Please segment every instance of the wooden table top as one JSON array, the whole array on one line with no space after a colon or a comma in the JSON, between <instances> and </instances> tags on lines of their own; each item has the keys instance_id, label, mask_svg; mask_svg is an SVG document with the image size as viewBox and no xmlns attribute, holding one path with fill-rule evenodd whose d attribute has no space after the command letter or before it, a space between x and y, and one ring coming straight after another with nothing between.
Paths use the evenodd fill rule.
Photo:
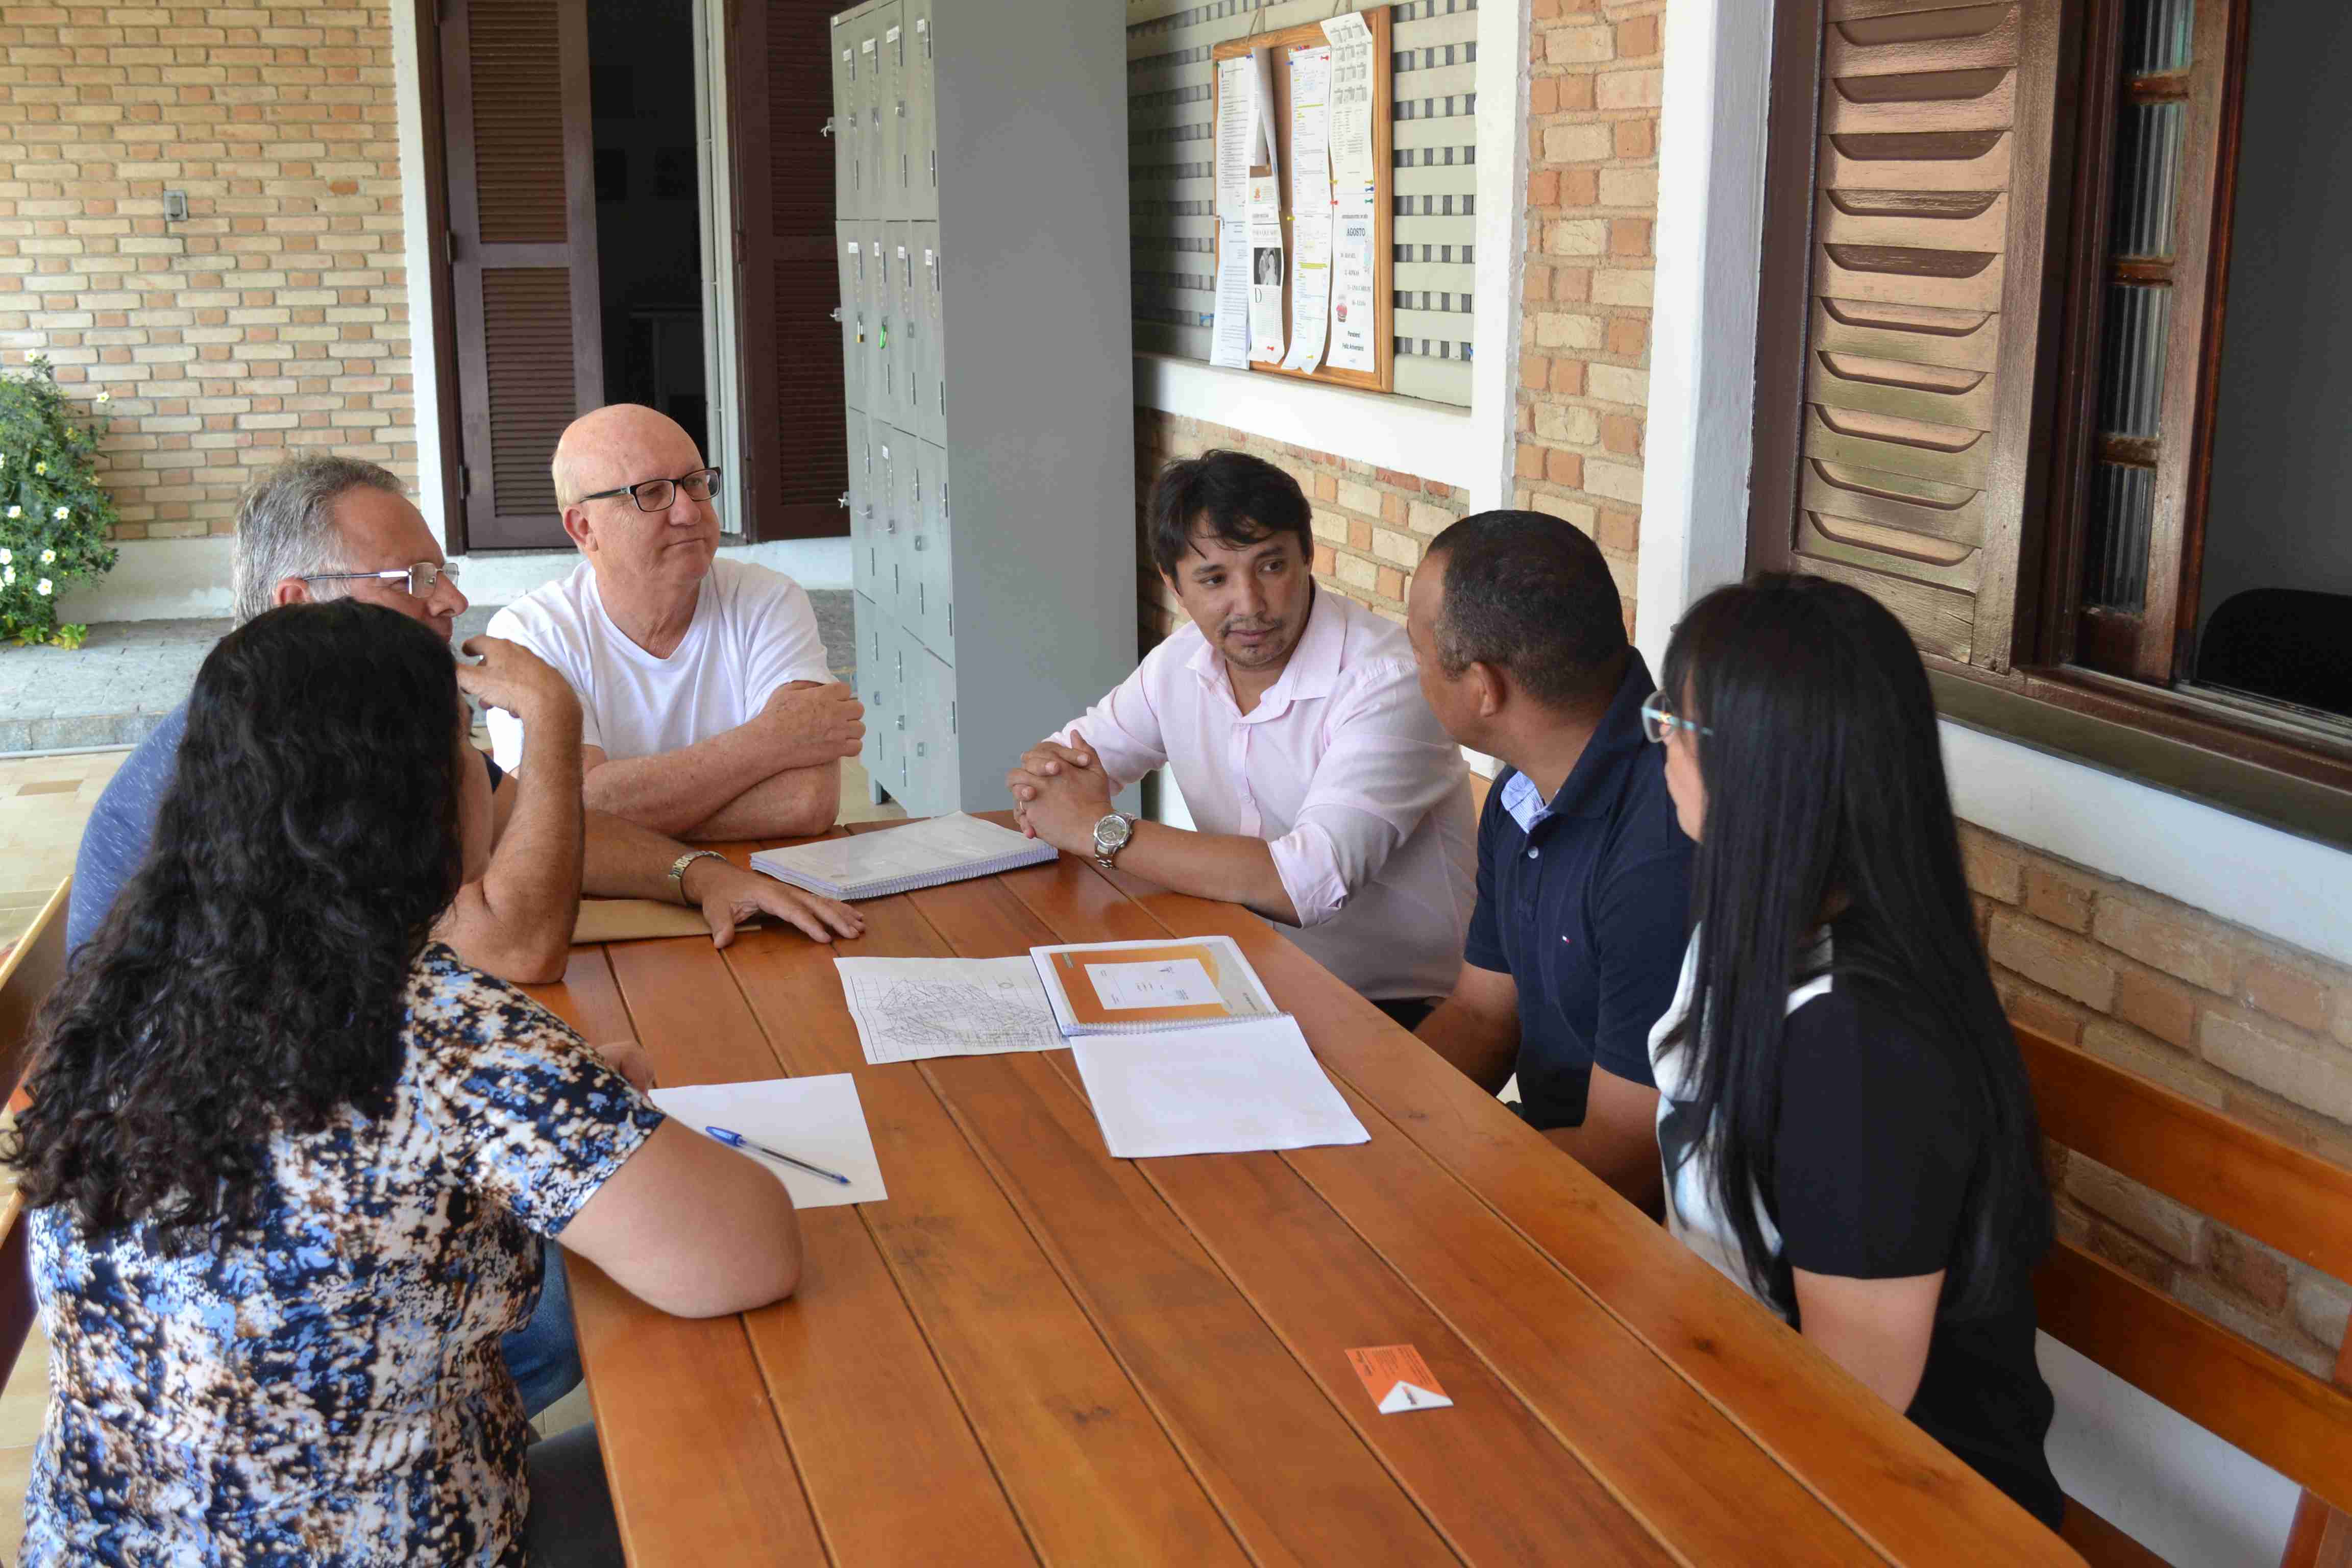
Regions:
<instances>
[{"instance_id":1,"label":"wooden table top","mask_svg":"<svg viewBox=\"0 0 2352 1568\"><path fill-rule=\"evenodd\" d=\"M1190 899L1066 856L1058 863L861 904L867 934L830 947L782 929L748 931L722 954L699 937L576 948L565 981L533 993L593 1041L635 1037L667 1086L851 1072L891 1194L885 1203L804 1211L805 1272L794 1299L738 1318L681 1321L639 1303L580 1258L569 1259L579 1337L614 1500L634 1565L1227 1564L2080 1563L2053 1535L1283 938L1239 907ZM1109 1157L1066 1050L866 1066L833 962L835 955L1011 957L1037 943L1222 933L1235 938L1372 1135L1365 1145L1144 1161ZM1416 1346L1454 1407L1382 1416L1349 1366L1349 1347Z\"/></svg>"}]
</instances>

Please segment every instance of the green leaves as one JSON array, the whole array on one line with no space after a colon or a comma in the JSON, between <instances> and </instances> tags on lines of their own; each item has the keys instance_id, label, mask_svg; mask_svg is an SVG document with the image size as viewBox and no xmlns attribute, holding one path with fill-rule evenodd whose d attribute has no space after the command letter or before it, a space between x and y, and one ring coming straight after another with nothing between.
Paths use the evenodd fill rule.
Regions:
<instances>
[{"instance_id":1,"label":"green leaves","mask_svg":"<svg viewBox=\"0 0 2352 1568\"><path fill-rule=\"evenodd\" d=\"M0 375L0 638L24 645L79 647L89 627L58 622L58 599L74 579L99 576L114 566L118 552L106 540L118 520L113 503L98 480L99 449L109 426L100 393L97 411L84 417L56 379L50 362L37 353L28 362L29 375Z\"/></svg>"}]
</instances>

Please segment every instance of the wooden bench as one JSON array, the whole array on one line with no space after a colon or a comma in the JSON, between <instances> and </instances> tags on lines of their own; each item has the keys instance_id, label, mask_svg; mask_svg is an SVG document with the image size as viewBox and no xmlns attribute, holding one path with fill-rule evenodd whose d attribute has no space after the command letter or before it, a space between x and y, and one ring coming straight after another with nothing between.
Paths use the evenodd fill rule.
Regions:
<instances>
[{"instance_id":1,"label":"wooden bench","mask_svg":"<svg viewBox=\"0 0 2352 1568\"><path fill-rule=\"evenodd\" d=\"M51 895L27 932L0 959L0 1098L9 1098L12 1112L22 1109L20 1084L26 1064L26 1049L34 1019L64 972L67 955L65 941L70 878ZM5 1384L37 1317L27 1245L28 1226L12 1174L0 1199L0 1384Z\"/></svg>"},{"instance_id":2,"label":"wooden bench","mask_svg":"<svg viewBox=\"0 0 2352 1568\"><path fill-rule=\"evenodd\" d=\"M2352 1335L2338 1354L2333 1382L2324 1381L2195 1312L2105 1258L2062 1241L2036 1279L2040 1324L2051 1336L2304 1487L2284 1568L2352 1568ZM2089 1055L2020 1026L2017 1035L2045 1136L2337 1279L2352 1279L2352 1172ZM2095 1567L2158 1564L2161 1560L2082 1504L2071 1501L2063 1536Z\"/></svg>"}]
</instances>

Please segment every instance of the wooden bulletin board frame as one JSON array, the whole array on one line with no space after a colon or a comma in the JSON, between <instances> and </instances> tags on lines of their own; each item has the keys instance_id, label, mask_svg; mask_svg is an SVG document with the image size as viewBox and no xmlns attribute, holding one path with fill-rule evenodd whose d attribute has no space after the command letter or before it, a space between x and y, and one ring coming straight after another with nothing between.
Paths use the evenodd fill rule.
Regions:
<instances>
[{"instance_id":1,"label":"wooden bulletin board frame","mask_svg":"<svg viewBox=\"0 0 2352 1568\"><path fill-rule=\"evenodd\" d=\"M1369 27L1372 43L1373 299L1376 369L1370 372L1339 370L1326 363L1311 373L1286 369L1277 363L1251 362L1249 371L1386 393L1394 392L1394 312L1392 26L1390 7L1381 4L1360 12ZM1290 50L1328 43L1319 22L1232 40L1213 47L1213 60L1220 61L1265 50L1273 51L1269 76L1277 155L1282 167L1281 208L1284 225L1292 224L1294 168L1290 146ZM1283 321L1290 323L1297 249L1295 231L1286 226ZM1213 85L1212 124L1215 122L1218 85ZM1265 174L1265 165L1255 165L1253 174Z\"/></svg>"}]
</instances>

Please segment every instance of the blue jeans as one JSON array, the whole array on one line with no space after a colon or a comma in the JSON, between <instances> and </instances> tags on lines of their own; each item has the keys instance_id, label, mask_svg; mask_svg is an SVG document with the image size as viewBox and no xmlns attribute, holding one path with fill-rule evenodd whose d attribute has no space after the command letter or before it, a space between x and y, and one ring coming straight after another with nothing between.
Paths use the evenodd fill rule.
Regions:
<instances>
[{"instance_id":1,"label":"blue jeans","mask_svg":"<svg viewBox=\"0 0 2352 1568\"><path fill-rule=\"evenodd\" d=\"M503 1337L500 1354L519 1386L527 1413L534 1417L579 1384L583 1375L575 1338L562 1250L558 1243L543 1240L542 1286L533 1314L524 1327Z\"/></svg>"}]
</instances>

